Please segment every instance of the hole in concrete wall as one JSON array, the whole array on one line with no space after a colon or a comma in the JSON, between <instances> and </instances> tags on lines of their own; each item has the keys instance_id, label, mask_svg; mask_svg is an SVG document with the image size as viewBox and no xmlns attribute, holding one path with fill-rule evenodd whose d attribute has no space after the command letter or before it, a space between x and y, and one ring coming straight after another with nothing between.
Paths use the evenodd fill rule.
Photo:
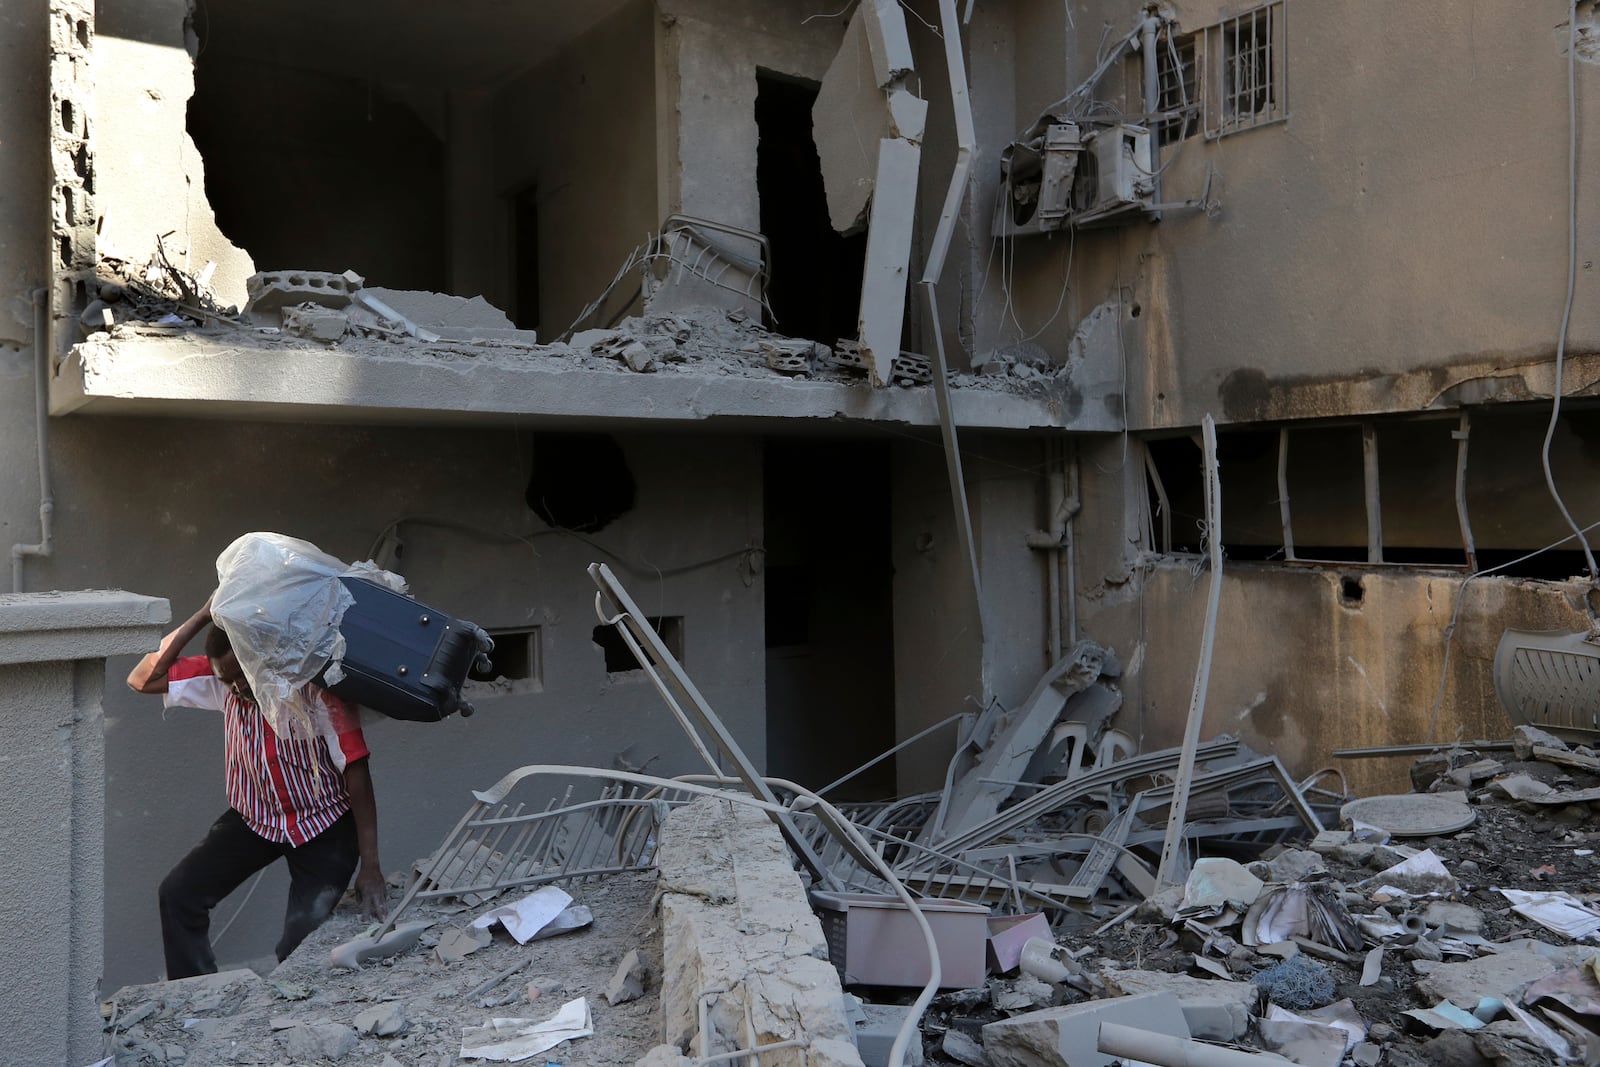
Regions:
<instances>
[{"instance_id":1,"label":"hole in concrete wall","mask_svg":"<svg viewBox=\"0 0 1600 1067\"><path fill-rule=\"evenodd\" d=\"M635 507L636 485L621 448L612 436L601 434L570 434L539 432L532 436L531 476L525 492L525 503L549 526L588 533L597 532Z\"/></svg>"},{"instance_id":2,"label":"hole in concrete wall","mask_svg":"<svg viewBox=\"0 0 1600 1067\"><path fill-rule=\"evenodd\" d=\"M866 232L844 237L835 232L830 221L819 158L813 137L811 112L819 86L766 71L758 71L755 115L759 136L757 155L757 187L760 203L760 228L771 244L772 276L767 295L776 321L770 325L784 333L829 344L856 336L866 244Z\"/></svg>"},{"instance_id":3,"label":"hole in concrete wall","mask_svg":"<svg viewBox=\"0 0 1600 1067\"><path fill-rule=\"evenodd\" d=\"M252 5L210 4L198 26L203 36L195 64L195 90L188 107L187 127L205 160L206 193L222 231L265 268L357 269L373 286L444 291L448 283L443 87L381 82L385 69L402 78L400 67L374 66L370 40L362 32L346 35L306 26L293 17L262 20Z\"/></svg>"},{"instance_id":4,"label":"hole in concrete wall","mask_svg":"<svg viewBox=\"0 0 1600 1067\"><path fill-rule=\"evenodd\" d=\"M485 697L537 692L543 691L542 635L539 627L490 629L495 645L490 655L490 666L486 671L470 671L465 689L472 697Z\"/></svg>"},{"instance_id":5,"label":"hole in concrete wall","mask_svg":"<svg viewBox=\"0 0 1600 1067\"><path fill-rule=\"evenodd\" d=\"M87 21L83 20L78 20L75 27L76 35L81 46L87 48L89 45L89 27Z\"/></svg>"},{"instance_id":6,"label":"hole in concrete wall","mask_svg":"<svg viewBox=\"0 0 1600 1067\"><path fill-rule=\"evenodd\" d=\"M592 640L603 652L606 673L611 674L643 671L643 667L614 625L601 625L595 627L592 633ZM684 620L682 616L653 616L647 620L670 652L681 663L684 659Z\"/></svg>"},{"instance_id":7,"label":"hole in concrete wall","mask_svg":"<svg viewBox=\"0 0 1600 1067\"><path fill-rule=\"evenodd\" d=\"M1341 603L1347 607L1359 607L1363 601L1364 590L1361 578L1357 576L1345 575L1340 577L1340 595Z\"/></svg>"},{"instance_id":8,"label":"hole in concrete wall","mask_svg":"<svg viewBox=\"0 0 1600 1067\"><path fill-rule=\"evenodd\" d=\"M769 440L764 446L764 499L767 761L770 773L800 781L831 782L894 744L894 614L890 503L879 473L892 467L889 445L874 441L807 440ZM896 769L892 758L841 789L855 800L893 795Z\"/></svg>"},{"instance_id":9,"label":"hole in concrete wall","mask_svg":"<svg viewBox=\"0 0 1600 1067\"><path fill-rule=\"evenodd\" d=\"M71 132L73 128L73 109L70 100L62 99L60 107L60 116L61 126L64 131Z\"/></svg>"}]
</instances>

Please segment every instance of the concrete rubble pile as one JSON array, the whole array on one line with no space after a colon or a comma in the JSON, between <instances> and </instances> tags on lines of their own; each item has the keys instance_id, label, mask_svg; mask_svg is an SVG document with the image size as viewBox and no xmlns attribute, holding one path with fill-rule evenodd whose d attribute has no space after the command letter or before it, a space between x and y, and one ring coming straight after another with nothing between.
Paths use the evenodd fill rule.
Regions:
<instances>
[{"instance_id":1,"label":"concrete rubble pile","mask_svg":"<svg viewBox=\"0 0 1600 1067\"><path fill-rule=\"evenodd\" d=\"M359 356L413 359L503 358L558 361L591 370L724 375L772 379L866 382L870 370L857 342L845 339L832 346L775 332L745 309L682 303L625 317L606 327L581 329L541 341L537 331L517 328L507 315L483 298L370 286L356 271L277 270L259 272L247 279L248 300L243 310L219 305L208 292L206 271L191 275L159 254L141 266L110 258L100 260L100 288L80 318L80 336L116 339L178 333L271 351L287 345L317 345ZM1029 394L1047 391L1071 377L1066 368L1051 367L1041 349L1037 359L994 364L951 376L952 386ZM907 351L894 358L888 384L907 388L931 383L932 366L925 357Z\"/></svg>"},{"instance_id":2,"label":"concrete rubble pile","mask_svg":"<svg viewBox=\"0 0 1600 1067\"><path fill-rule=\"evenodd\" d=\"M1086 901L1077 912L987 916L987 980L939 994L920 1023L926 1062L1015 1067L1099 1065L1133 1061L1161 1064L1450 1065L1596 1063L1600 1048L1600 894L1594 891L1600 770L1595 753L1521 725L1508 743L1443 748L1422 758L1412 770L1418 792L1350 801L1340 806L1341 829L1290 835L1266 847L1216 836L1181 884L1164 887L1101 923L1105 908ZM908 999L892 989L849 986L856 993L895 1005ZM940 954L958 951L958 939L944 936ZM995 912L1019 910L1003 898Z\"/></svg>"},{"instance_id":3,"label":"concrete rubble pile","mask_svg":"<svg viewBox=\"0 0 1600 1067\"><path fill-rule=\"evenodd\" d=\"M1300 1064L1304 1067L1600 1063L1600 892L1596 892L1600 756L1527 724L1506 741L1423 748L1409 793L1353 799L1225 737L1199 744L1183 798L1174 782L1178 751L1145 752L1110 725L1121 704L1118 655L1088 639L1074 644L1017 708L967 718L940 793L840 808L801 785L761 776L606 566L589 573L712 773L667 780L625 770L527 765L482 792L451 834L405 878L405 895L382 925L364 929L342 912L263 981L248 972L124 990L105 1006L109 1050L119 1064L324 1062L446 1063L559 1055L562 1064L615 1063L683 1067L760 1051L761 1062L872 1067L932 1063L998 1067ZM1152 864L1172 810L1184 809L1182 880L1162 884Z\"/></svg>"}]
</instances>

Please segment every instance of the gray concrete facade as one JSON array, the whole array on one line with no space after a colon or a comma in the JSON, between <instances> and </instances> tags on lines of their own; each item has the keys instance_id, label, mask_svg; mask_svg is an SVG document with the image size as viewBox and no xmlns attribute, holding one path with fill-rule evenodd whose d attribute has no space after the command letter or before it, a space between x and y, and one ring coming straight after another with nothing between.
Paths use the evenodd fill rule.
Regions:
<instances>
[{"instance_id":1,"label":"gray concrete facade","mask_svg":"<svg viewBox=\"0 0 1600 1067\"><path fill-rule=\"evenodd\" d=\"M105 801L105 754L101 701L106 657L142 649L157 639L170 614L166 601L117 591L0 595L0 719L6 738L4 758L0 758L0 853L5 854L10 884L0 906L0 925L8 932L0 941L0 1026L7 1063L45 1067L98 1060L102 1022L98 1009L103 968Z\"/></svg>"}]
</instances>

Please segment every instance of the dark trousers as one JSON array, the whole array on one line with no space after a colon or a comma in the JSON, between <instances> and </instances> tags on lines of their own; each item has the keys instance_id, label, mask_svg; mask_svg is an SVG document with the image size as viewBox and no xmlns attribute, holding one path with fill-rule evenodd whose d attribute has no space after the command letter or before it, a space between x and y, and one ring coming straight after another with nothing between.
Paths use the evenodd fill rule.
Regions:
<instances>
[{"instance_id":1,"label":"dark trousers","mask_svg":"<svg viewBox=\"0 0 1600 1067\"><path fill-rule=\"evenodd\" d=\"M247 878L282 856L288 863L291 881L282 936L276 947L277 960L283 961L301 941L327 918L347 888L360 858L353 815L348 812L321 834L299 847L271 842L252 831L238 812L230 809L215 821L204 839L164 878L158 893L167 978L173 980L217 971L209 936L210 911Z\"/></svg>"}]
</instances>

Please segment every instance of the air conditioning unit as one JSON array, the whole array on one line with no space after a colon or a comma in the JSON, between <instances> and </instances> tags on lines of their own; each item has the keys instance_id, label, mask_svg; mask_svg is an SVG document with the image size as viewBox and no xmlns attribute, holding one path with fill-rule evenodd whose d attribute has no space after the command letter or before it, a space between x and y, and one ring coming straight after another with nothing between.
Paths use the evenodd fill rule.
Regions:
<instances>
[{"instance_id":1,"label":"air conditioning unit","mask_svg":"<svg viewBox=\"0 0 1600 1067\"><path fill-rule=\"evenodd\" d=\"M1082 191L1083 213L1072 221L1077 225L1103 224L1120 220L1129 214L1147 211L1152 206L1154 187L1150 132L1147 127L1129 124L1119 124L1093 131L1085 140L1084 152L1088 164L1079 178Z\"/></svg>"},{"instance_id":2,"label":"air conditioning unit","mask_svg":"<svg viewBox=\"0 0 1600 1067\"><path fill-rule=\"evenodd\" d=\"M996 212L993 229L995 234L1011 237L1047 233L1063 228L1075 209L1073 195L1083 144L1077 123L1064 122L1049 125L1040 141L1010 146L1002 157L1003 193Z\"/></svg>"}]
</instances>

